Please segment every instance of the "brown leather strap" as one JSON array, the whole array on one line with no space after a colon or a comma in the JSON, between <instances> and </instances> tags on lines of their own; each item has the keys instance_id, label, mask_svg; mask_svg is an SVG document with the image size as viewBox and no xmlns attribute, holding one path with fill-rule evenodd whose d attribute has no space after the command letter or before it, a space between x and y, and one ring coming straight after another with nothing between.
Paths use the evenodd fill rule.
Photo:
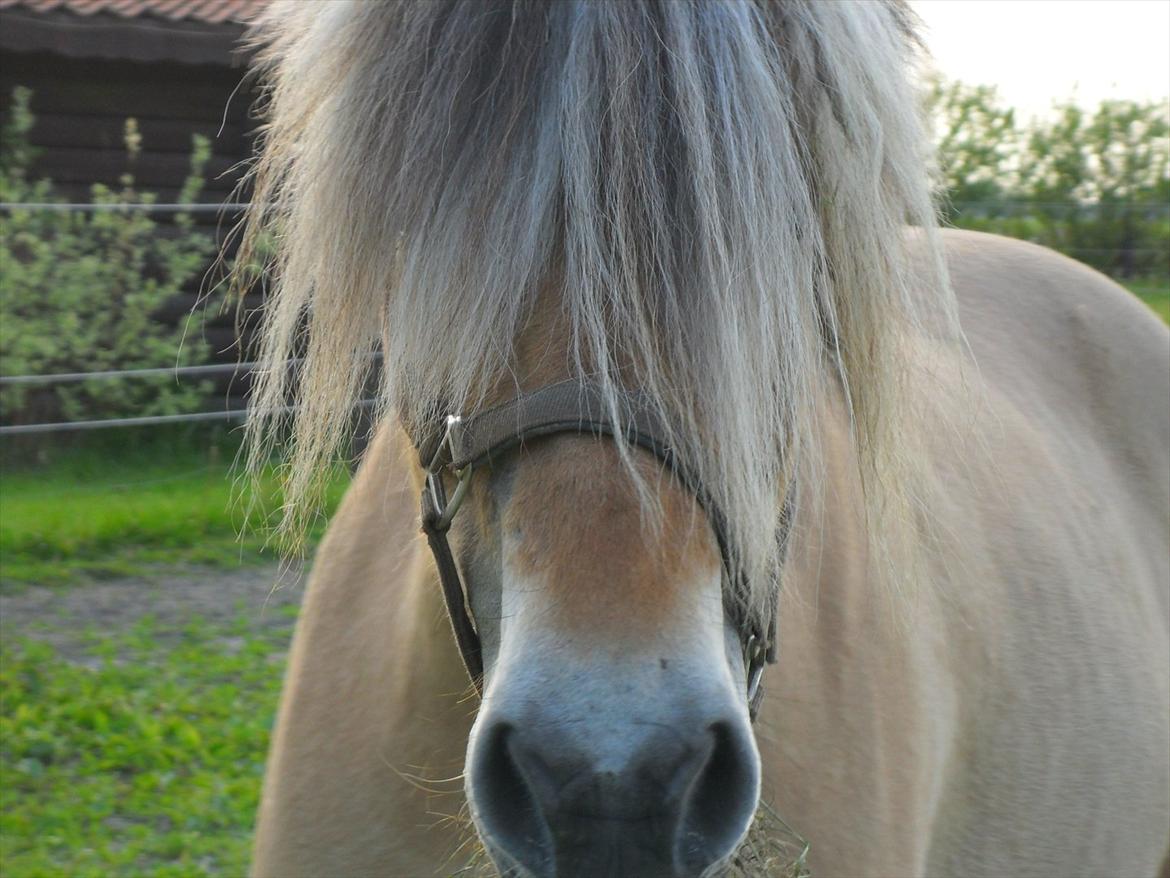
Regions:
<instances>
[{"instance_id":1,"label":"brown leather strap","mask_svg":"<svg viewBox=\"0 0 1170 878\"><path fill-rule=\"evenodd\" d=\"M597 434L613 435L614 421L596 384L569 379L519 396L509 401L458 421L448 432L445 427L432 436L420 451L422 466L428 467L438 451L440 464L459 470L469 464L477 464L510 450L530 439L563 432L591 432ZM639 392L623 391L616 397L617 417L629 441L646 448L660 457L670 452L660 439L667 432L647 396Z\"/></svg>"},{"instance_id":2,"label":"brown leather strap","mask_svg":"<svg viewBox=\"0 0 1170 878\"><path fill-rule=\"evenodd\" d=\"M457 565L447 537L447 528L437 527L440 510L436 508L432 492L424 487L422 494L422 529L427 539L436 563L449 621L466 670L478 695L482 695L483 670L482 648L479 636L469 613L467 599Z\"/></svg>"},{"instance_id":3,"label":"brown leather strap","mask_svg":"<svg viewBox=\"0 0 1170 878\"><path fill-rule=\"evenodd\" d=\"M621 434L627 441L654 454L695 497L706 512L719 545L725 571L724 608L745 644L745 670L748 675L750 712L754 718L760 699L759 677L763 663L777 661L778 577L770 585L768 619L745 618L741 596L746 592L746 583L730 581L734 571L725 517L694 476L663 439L667 432L647 396L639 392L622 391L616 398L617 418L613 418L597 385L572 379L536 390L466 418L454 418L419 447L420 461L429 476L422 498L422 525L435 558L452 628L469 675L479 692L483 678L482 646L468 610L467 598L446 534L451 519L443 510L447 503L442 478L442 470L463 471L491 460L536 438L567 432L614 436ZM784 505L780 534L782 557L791 515L791 491Z\"/></svg>"}]
</instances>

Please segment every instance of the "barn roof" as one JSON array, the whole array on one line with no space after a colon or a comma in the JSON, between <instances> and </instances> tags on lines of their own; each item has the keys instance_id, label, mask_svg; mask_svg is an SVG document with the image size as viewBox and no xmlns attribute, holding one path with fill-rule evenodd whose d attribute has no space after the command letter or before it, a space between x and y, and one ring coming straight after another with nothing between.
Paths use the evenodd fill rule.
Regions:
<instances>
[{"instance_id":1,"label":"barn roof","mask_svg":"<svg viewBox=\"0 0 1170 878\"><path fill-rule=\"evenodd\" d=\"M151 17L172 21L194 21L216 24L247 21L268 0L0 0L0 10L20 8L39 13L62 11L79 16L106 14L123 18Z\"/></svg>"},{"instance_id":2,"label":"barn roof","mask_svg":"<svg viewBox=\"0 0 1170 878\"><path fill-rule=\"evenodd\" d=\"M46 52L78 58L100 58L139 61L172 61L225 65L233 63L233 54L246 22L270 0L0 0L0 49L16 52Z\"/></svg>"}]
</instances>

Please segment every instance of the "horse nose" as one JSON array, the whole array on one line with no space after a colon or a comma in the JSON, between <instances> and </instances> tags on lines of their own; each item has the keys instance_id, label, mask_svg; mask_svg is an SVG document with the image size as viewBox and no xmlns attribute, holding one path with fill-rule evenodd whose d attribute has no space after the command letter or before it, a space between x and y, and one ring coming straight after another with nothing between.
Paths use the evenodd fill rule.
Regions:
<instances>
[{"instance_id":1,"label":"horse nose","mask_svg":"<svg viewBox=\"0 0 1170 878\"><path fill-rule=\"evenodd\" d=\"M662 724L628 726L624 735L611 730L595 735L561 736L535 733L502 719L486 724L474 745L468 774L473 812L485 844L504 874L532 875L541 878L581 878L601 875L676 878L698 876L732 856L756 809L759 781L759 760L746 719L735 714L703 725L690 736Z\"/></svg>"}]
</instances>

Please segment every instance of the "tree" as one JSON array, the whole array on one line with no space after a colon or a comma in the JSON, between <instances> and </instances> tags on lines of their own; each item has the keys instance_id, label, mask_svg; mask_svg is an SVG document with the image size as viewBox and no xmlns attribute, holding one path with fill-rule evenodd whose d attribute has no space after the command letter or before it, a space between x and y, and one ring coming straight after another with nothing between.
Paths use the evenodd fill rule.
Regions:
<instances>
[{"instance_id":1,"label":"tree","mask_svg":"<svg viewBox=\"0 0 1170 878\"><path fill-rule=\"evenodd\" d=\"M934 82L929 105L936 126L939 161L945 191L944 219L954 225L1009 235L1050 246L1101 269L1120 276L1147 275L1170 276L1170 104L1109 100L1090 112L1069 101L1055 108L1054 116L1018 127L1012 110L1002 107L994 88Z\"/></svg>"}]
</instances>

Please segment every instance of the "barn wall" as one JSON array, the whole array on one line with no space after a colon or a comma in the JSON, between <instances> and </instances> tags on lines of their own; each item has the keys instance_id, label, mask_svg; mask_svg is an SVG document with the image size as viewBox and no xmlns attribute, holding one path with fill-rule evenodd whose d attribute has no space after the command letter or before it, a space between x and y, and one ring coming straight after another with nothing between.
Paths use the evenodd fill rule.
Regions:
<instances>
[{"instance_id":1,"label":"barn wall","mask_svg":"<svg viewBox=\"0 0 1170 878\"><path fill-rule=\"evenodd\" d=\"M95 182L117 187L123 173L132 173L138 188L156 193L160 202L174 201L190 167L192 135L198 133L211 139L212 155L205 170L206 184L199 201L218 204L230 200L240 175L239 165L251 155L252 137L249 115L254 96L244 83L245 69L224 65L66 57L46 52L3 52L0 56L0 108L7 112L14 86L28 86L33 92L31 105L36 121L29 139L40 150L34 165L34 176L52 179L59 195L80 203L90 201L89 187ZM235 313L210 316L201 324L202 334L222 362L234 362L242 356L236 343ZM165 304L156 317L175 326L185 321L199 293L198 280L184 294ZM221 244L239 216L197 213L195 221ZM124 125L129 116L137 121L142 146L140 154L132 162L124 145ZM236 379L230 393L236 398L247 386ZM158 217L165 235L167 217Z\"/></svg>"},{"instance_id":2,"label":"barn wall","mask_svg":"<svg viewBox=\"0 0 1170 878\"><path fill-rule=\"evenodd\" d=\"M213 154L207 169L209 179L205 192L208 201L223 201L229 196L238 176L231 168L251 154L248 115L253 95L243 86L244 70L217 66L62 58L46 53L5 53L0 66L0 106L8 107L13 87L23 85L33 89L32 109L37 118L31 141L42 150L36 170L60 185L62 192L85 201L88 184L99 182L116 185L121 174L131 170L140 187L156 191L162 200L173 200L189 169L192 134L201 134L211 139ZM136 118L142 137L142 153L131 166L123 141L124 124L128 117Z\"/></svg>"}]
</instances>

